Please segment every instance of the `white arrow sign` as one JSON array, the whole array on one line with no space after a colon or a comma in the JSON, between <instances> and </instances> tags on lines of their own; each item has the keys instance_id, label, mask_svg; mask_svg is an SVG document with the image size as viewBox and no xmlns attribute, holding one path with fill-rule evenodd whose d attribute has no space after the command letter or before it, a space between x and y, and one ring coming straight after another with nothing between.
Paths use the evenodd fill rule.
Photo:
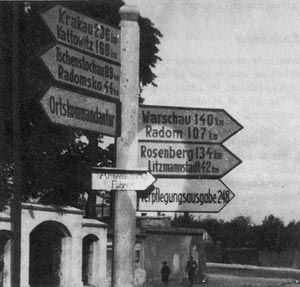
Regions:
<instances>
[{"instance_id":1,"label":"white arrow sign","mask_svg":"<svg viewBox=\"0 0 300 287\"><path fill-rule=\"evenodd\" d=\"M144 198L139 198L138 205L138 211L145 212L155 212L159 211L166 212L187 212L210 213L218 213L235 197L234 193L220 180L210 180L188 179L190 180L179 179L159 178L155 184L155 189L151 194Z\"/></svg>"},{"instance_id":2,"label":"white arrow sign","mask_svg":"<svg viewBox=\"0 0 300 287\"><path fill-rule=\"evenodd\" d=\"M112 168L94 168L92 175L92 189L95 190L145 190L157 180L146 170L131 170Z\"/></svg>"}]
</instances>

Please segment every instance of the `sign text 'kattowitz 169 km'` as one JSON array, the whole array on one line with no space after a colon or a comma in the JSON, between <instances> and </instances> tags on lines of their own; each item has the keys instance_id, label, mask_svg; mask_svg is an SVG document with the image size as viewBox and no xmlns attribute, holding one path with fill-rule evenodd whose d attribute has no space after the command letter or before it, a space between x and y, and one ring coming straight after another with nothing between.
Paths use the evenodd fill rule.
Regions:
<instances>
[{"instance_id":1,"label":"sign text 'kattowitz 169 km'","mask_svg":"<svg viewBox=\"0 0 300 287\"><path fill-rule=\"evenodd\" d=\"M235 134L243 128L239 123L224 110L220 109L187 108L181 107L155 106L147 105L140 105L139 110L139 141L145 140L148 141L176 141L207 143L222 143Z\"/></svg>"},{"instance_id":2,"label":"sign text 'kattowitz 169 km'","mask_svg":"<svg viewBox=\"0 0 300 287\"><path fill-rule=\"evenodd\" d=\"M146 197L142 198L138 198L138 211L143 212L156 212L160 211L165 212L186 212L217 213L221 211L235 196L233 192L220 180L179 179L159 178L154 185L156 189Z\"/></svg>"},{"instance_id":3,"label":"sign text 'kattowitz 169 km'","mask_svg":"<svg viewBox=\"0 0 300 287\"><path fill-rule=\"evenodd\" d=\"M97 98L87 97L83 96L80 94L54 87L51 87L46 93L41 100L41 103L45 111L52 122L75 128L89 130L89 131L100 132L106 135L113 136L119 136L118 111L118 107L117 103L105 101Z\"/></svg>"},{"instance_id":4,"label":"sign text 'kattowitz 169 km'","mask_svg":"<svg viewBox=\"0 0 300 287\"><path fill-rule=\"evenodd\" d=\"M50 29L55 38L59 42L95 56L101 57L116 63L120 64L120 29L105 24L77 12L58 5L56 5L41 15L42 17Z\"/></svg>"}]
</instances>

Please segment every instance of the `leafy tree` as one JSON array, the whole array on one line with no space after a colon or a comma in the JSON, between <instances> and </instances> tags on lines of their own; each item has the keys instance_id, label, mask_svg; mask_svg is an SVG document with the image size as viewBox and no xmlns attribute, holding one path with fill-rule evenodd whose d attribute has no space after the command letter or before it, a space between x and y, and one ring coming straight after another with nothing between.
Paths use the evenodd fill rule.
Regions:
<instances>
[{"instance_id":1,"label":"leafy tree","mask_svg":"<svg viewBox=\"0 0 300 287\"><path fill-rule=\"evenodd\" d=\"M39 55L54 45L50 32L40 16L41 12L50 9L54 4L50 2L20 2L19 37L18 41L19 49L19 67L18 76L20 81L21 125L22 132L23 196L24 202L34 198L43 203L69 205L82 208L86 200L84 194L90 194L91 168L95 166L113 166L115 161L114 154L114 145L102 149L103 136L99 134L53 125L45 115L40 104L39 100L52 84L48 71L41 62ZM12 81L11 77L12 57L12 4L4 1L0 6L0 92L0 207L4 205L10 197L12 191L14 164L12 154L13 150L12 141L13 136L12 121ZM160 59L157 55L159 40L162 35L149 19L140 17L139 21L141 34L140 73L140 88L149 84L155 85L155 75L152 70ZM64 2L64 6L118 27L120 19L119 8L125 3L120 0L78 3Z\"/></svg>"},{"instance_id":2,"label":"leafy tree","mask_svg":"<svg viewBox=\"0 0 300 287\"><path fill-rule=\"evenodd\" d=\"M284 224L282 220L278 218L273 215L269 215L263 220L261 228L260 239L261 244L260 248L263 250L278 251L278 252L284 249L284 242L283 238L284 230Z\"/></svg>"}]
</instances>

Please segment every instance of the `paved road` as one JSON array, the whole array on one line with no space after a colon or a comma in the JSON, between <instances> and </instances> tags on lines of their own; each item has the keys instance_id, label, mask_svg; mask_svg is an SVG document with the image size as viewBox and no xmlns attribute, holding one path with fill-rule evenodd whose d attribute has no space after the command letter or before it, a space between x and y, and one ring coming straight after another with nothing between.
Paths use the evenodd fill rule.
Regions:
<instances>
[{"instance_id":1,"label":"paved road","mask_svg":"<svg viewBox=\"0 0 300 287\"><path fill-rule=\"evenodd\" d=\"M209 282L204 284L194 284L193 287L300 287L300 281L299 283L294 279L265 278L257 277L244 277L227 275L215 274L211 274L209 277ZM170 280L168 287L188 287L190 283L186 280L182 280L176 281ZM149 283L146 287L166 287L166 285L163 285L162 282L156 282L151 284Z\"/></svg>"}]
</instances>

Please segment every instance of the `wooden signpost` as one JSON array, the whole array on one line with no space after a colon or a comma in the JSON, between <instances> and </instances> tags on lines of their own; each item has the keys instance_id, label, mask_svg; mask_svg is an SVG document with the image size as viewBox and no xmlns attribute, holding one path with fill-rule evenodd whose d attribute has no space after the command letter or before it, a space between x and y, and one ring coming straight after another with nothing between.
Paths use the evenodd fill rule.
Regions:
<instances>
[{"instance_id":1,"label":"wooden signpost","mask_svg":"<svg viewBox=\"0 0 300 287\"><path fill-rule=\"evenodd\" d=\"M112 287L129 287L134 285L134 249L136 237L136 191L146 189L156 181L153 175L160 178L155 185L155 190L146 199L139 199L139 211L206 212L219 212L233 199L234 194L222 181L217 180L241 163L240 159L223 146L223 142L244 128L224 110L214 109L149 106L138 106L139 88L139 29L138 25L139 13L134 7L123 6L120 11L122 38L119 29L108 25L57 4L41 15L56 40L56 45L40 57L57 83L72 87L72 91L52 86L42 98L41 103L50 120L54 123L76 128L83 129L117 137L116 168L95 168L92 173L92 190L116 191L114 195L114 232L113 241L114 251L112 277ZM93 97L85 95L82 90L92 92ZM121 102L122 118L119 109L119 98ZM138 165L144 170L139 170Z\"/></svg>"}]
</instances>

